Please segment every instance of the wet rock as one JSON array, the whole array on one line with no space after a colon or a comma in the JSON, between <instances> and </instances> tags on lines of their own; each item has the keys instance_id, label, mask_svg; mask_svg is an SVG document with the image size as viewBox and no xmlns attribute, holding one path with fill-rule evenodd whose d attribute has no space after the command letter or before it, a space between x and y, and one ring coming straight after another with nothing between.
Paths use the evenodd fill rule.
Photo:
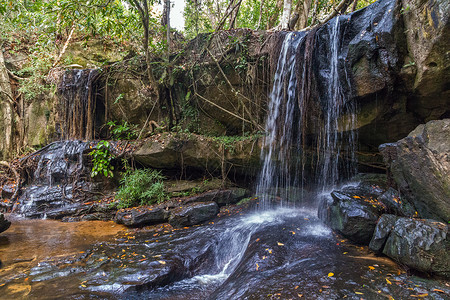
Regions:
<instances>
[{"instance_id":1,"label":"wet rock","mask_svg":"<svg viewBox=\"0 0 450 300\"><path fill-rule=\"evenodd\" d=\"M384 144L380 146L380 150L395 182L400 190L414 206L422 217L441 220L446 222L450 220L450 119L435 121L430 121L424 125L420 125L405 138L394 143Z\"/></svg>"},{"instance_id":2,"label":"wet rock","mask_svg":"<svg viewBox=\"0 0 450 300\"><path fill-rule=\"evenodd\" d=\"M169 215L168 211L161 208L155 207L140 207L136 208L122 209L117 212L115 217L115 221L119 224L123 224L127 226L141 226L151 224L163 223L167 221Z\"/></svg>"},{"instance_id":3,"label":"wet rock","mask_svg":"<svg viewBox=\"0 0 450 300\"><path fill-rule=\"evenodd\" d=\"M2 213L0 213L0 233L7 230L10 226L11 224L11 222L6 219Z\"/></svg>"},{"instance_id":4,"label":"wet rock","mask_svg":"<svg viewBox=\"0 0 450 300\"><path fill-rule=\"evenodd\" d=\"M190 197L185 200L185 203L202 202L207 202L214 201L220 206L237 203L240 200L248 195L249 195L249 191L245 189L241 188L232 188L224 190L219 190L207 192L196 196Z\"/></svg>"},{"instance_id":5,"label":"wet rock","mask_svg":"<svg viewBox=\"0 0 450 300\"><path fill-rule=\"evenodd\" d=\"M336 230L344 236L358 243L365 244L369 244L371 239L379 217L383 211L383 205L375 198L381 191L375 188L372 194L363 187L348 187L338 191L333 191L330 197L324 197L319 205L319 218L334 230Z\"/></svg>"},{"instance_id":6,"label":"wet rock","mask_svg":"<svg viewBox=\"0 0 450 300\"><path fill-rule=\"evenodd\" d=\"M450 249L449 226L443 223L432 220L420 220L405 218L398 218L393 226L382 252L389 257L404 265L416 270L423 272L431 273L450 278ZM385 227L385 229L380 229L380 237L388 234L389 225L392 220L390 216L389 221L379 225Z\"/></svg>"},{"instance_id":7,"label":"wet rock","mask_svg":"<svg viewBox=\"0 0 450 300\"><path fill-rule=\"evenodd\" d=\"M388 214L383 214L379 220L377 224L373 235L369 245L370 249L378 253L382 252L385 245L386 241L390 234L396 222L399 217L394 215Z\"/></svg>"},{"instance_id":8,"label":"wet rock","mask_svg":"<svg viewBox=\"0 0 450 300\"><path fill-rule=\"evenodd\" d=\"M186 226L190 226L198 224L211 219L215 217L219 211L219 208L216 202L199 202L180 207L172 210L169 218L169 222L172 226L177 228Z\"/></svg>"},{"instance_id":9,"label":"wet rock","mask_svg":"<svg viewBox=\"0 0 450 300\"><path fill-rule=\"evenodd\" d=\"M401 196L396 190L390 188L377 199L386 206L386 212L400 216L407 217L412 217L416 215L416 211L414 207L406 198Z\"/></svg>"}]
</instances>

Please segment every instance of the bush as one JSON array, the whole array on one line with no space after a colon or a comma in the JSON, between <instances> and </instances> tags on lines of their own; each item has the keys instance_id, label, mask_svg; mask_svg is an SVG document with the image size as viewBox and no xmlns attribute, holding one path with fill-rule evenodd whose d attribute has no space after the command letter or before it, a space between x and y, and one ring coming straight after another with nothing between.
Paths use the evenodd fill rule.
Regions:
<instances>
[{"instance_id":1,"label":"bush","mask_svg":"<svg viewBox=\"0 0 450 300\"><path fill-rule=\"evenodd\" d=\"M164 177L160 171L149 169L141 169L137 170L126 172L120 181L121 185L116 195L116 199L115 206L119 208L124 208L141 205L148 205L156 203L160 203L168 198L165 192L163 183Z\"/></svg>"},{"instance_id":2,"label":"bush","mask_svg":"<svg viewBox=\"0 0 450 300\"><path fill-rule=\"evenodd\" d=\"M93 166L91 172L91 177L94 177L100 174L104 175L106 177L113 177L113 172L114 168L111 164L111 160L114 158L110 151L110 145L108 141L99 141L95 149L89 153L92 157Z\"/></svg>"}]
</instances>

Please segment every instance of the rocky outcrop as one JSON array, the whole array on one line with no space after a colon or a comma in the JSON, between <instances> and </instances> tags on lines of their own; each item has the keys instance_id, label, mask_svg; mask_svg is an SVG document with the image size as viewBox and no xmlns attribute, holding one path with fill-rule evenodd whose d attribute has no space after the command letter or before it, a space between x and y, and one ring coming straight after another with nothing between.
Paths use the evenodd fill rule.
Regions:
<instances>
[{"instance_id":1,"label":"rocky outcrop","mask_svg":"<svg viewBox=\"0 0 450 300\"><path fill-rule=\"evenodd\" d=\"M412 1L402 0L403 9L402 13L405 26L405 32L407 40L409 56L405 60L405 64L403 70L409 69L415 69L415 75L412 81L412 96L408 107L421 117L426 122L431 120L449 116L450 98L450 90L448 85L450 81L450 57L448 51L450 36L450 3L446 1L433 0L429 1L422 1L418 0Z\"/></svg>"},{"instance_id":2,"label":"rocky outcrop","mask_svg":"<svg viewBox=\"0 0 450 300\"><path fill-rule=\"evenodd\" d=\"M371 239L379 217L384 210L384 205L377 200L382 191L376 187L362 185L354 187L350 186L337 191L332 191L331 196L324 196L321 201L318 214L320 219L333 229L355 242L363 244L368 244Z\"/></svg>"},{"instance_id":3,"label":"rocky outcrop","mask_svg":"<svg viewBox=\"0 0 450 300\"><path fill-rule=\"evenodd\" d=\"M427 218L431 218L441 220L446 222L450 220L450 119L436 121L431 121L424 125L420 125L405 138L394 143L380 145L380 150L389 169L392 177L400 190L415 207L420 216Z\"/></svg>"},{"instance_id":4,"label":"rocky outcrop","mask_svg":"<svg viewBox=\"0 0 450 300\"><path fill-rule=\"evenodd\" d=\"M172 211L169 218L169 222L173 227L177 228L199 224L212 218L216 216L219 211L218 203L212 202L199 202L177 208Z\"/></svg>"},{"instance_id":5,"label":"rocky outcrop","mask_svg":"<svg viewBox=\"0 0 450 300\"><path fill-rule=\"evenodd\" d=\"M11 222L6 219L2 213L0 213L0 233L6 230L10 227L11 223Z\"/></svg>"},{"instance_id":6,"label":"rocky outcrop","mask_svg":"<svg viewBox=\"0 0 450 300\"><path fill-rule=\"evenodd\" d=\"M449 226L443 223L432 220L422 220L398 217L391 215L383 215L378 222L374 235L370 243L370 248L377 252L381 252L396 261L413 269L423 272L431 273L450 278L450 251Z\"/></svg>"},{"instance_id":7,"label":"rocky outcrop","mask_svg":"<svg viewBox=\"0 0 450 300\"><path fill-rule=\"evenodd\" d=\"M192 134L182 134L166 133L155 135L149 139L133 152L132 157L140 163L146 166L154 168L177 169L188 167L196 169L208 170L210 172L221 172L221 168L224 167L228 170L231 166L237 172L243 174L255 175L258 171L260 163L260 159L261 139L251 137L244 139L230 137L230 141L226 140L225 136L223 140Z\"/></svg>"}]
</instances>

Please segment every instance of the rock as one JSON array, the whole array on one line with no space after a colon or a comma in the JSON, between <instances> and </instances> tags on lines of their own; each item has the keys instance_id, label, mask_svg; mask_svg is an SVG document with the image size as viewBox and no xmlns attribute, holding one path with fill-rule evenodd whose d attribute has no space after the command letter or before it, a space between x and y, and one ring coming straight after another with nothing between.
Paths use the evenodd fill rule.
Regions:
<instances>
[{"instance_id":1,"label":"rock","mask_svg":"<svg viewBox=\"0 0 450 300\"><path fill-rule=\"evenodd\" d=\"M401 196L397 191L392 188L390 188L377 199L386 206L386 212L400 216L407 217L411 217L416 216L416 211L414 207L406 198Z\"/></svg>"},{"instance_id":2,"label":"rock","mask_svg":"<svg viewBox=\"0 0 450 300\"><path fill-rule=\"evenodd\" d=\"M399 217L391 214L383 214L379 220L377 224L373 235L369 245L370 249L378 253L382 252L385 245L386 241L390 234L393 228L395 223Z\"/></svg>"},{"instance_id":3,"label":"rock","mask_svg":"<svg viewBox=\"0 0 450 300\"><path fill-rule=\"evenodd\" d=\"M219 208L216 202L199 202L180 207L172 210L169 218L169 222L173 227L177 228L199 224L203 222L211 219L215 217L219 211Z\"/></svg>"},{"instance_id":4,"label":"rock","mask_svg":"<svg viewBox=\"0 0 450 300\"><path fill-rule=\"evenodd\" d=\"M167 221L169 213L165 210L161 208L153 207L139 207L137 208L122 209L117 212L114 220L119 224L123 224L127 226L140 226L152 224L163 223Z\"/></svg>"},{"instance_id":5,"label":"rock","mask_svg":"<svg viewBox=\"0 0 450 300\"><path fill-rule=\"evenodd\" d=\"M427 218L431 218L441 220L446 222L450 220L450 119L435 121L430 121L424 125L420 125L405 138L394 143L382 144L379 148L394 180L401 192L413 204L420 216Z\"/></svg>"},{"instance_id":6,"label":"rock","mask_svg":"<svg viewBox=\"0 0 450 300\"><path fill-rule=\"evenodd\" d=\"M11 223L11 222L6 219L5 218L3 214L1 212L0 214L0 233L7 230L10 227Z\"/></svg>"},{"instance_id":7,"label":"rock","mask_svg":"<svg viewBox=\"0 0 450 300\"><path fill-rule=\"evenodd\" d=\"M132 153L132 157L137 161L146 166L154 168L177 169L187 167L214 172L218 172L222 166L224 161L226 166L234 166L232 169L241 174L248 174L253 175L257 174L260 164L260 159L261 139L255 139L251 137L241 140L237 140L229 145L213 138L194 134L165 133L156 135L149 139L139 147Z\"/></svg>"},{"instance_id":8,"label":"rock","mask_svg":"<svg viewBox=\"0 0 450 300\"><path fill-rule=\"evenodd\" d=\"M248 190L241 188L232 188L224 190L219 190L207 192L202 194L187 198L184 203L205 202L214 201L220 206L237 203L240 200L250 194L249 193Z\"/></svg>"},{"instance_id":9,"label":"rock","mask_svg":"<svg viewBox=\"0 0 450 300\"><path fill-rule=\"evenodd\" d=\"M426 121L440 118L449 113L450 107L450 91L448 87L450 80L450 58L448 50L448 42L450 39L450 3L446 1L432 0L428 1L416 0L402 0L403 8L403 18L405 25L405 32L408 44L409 56L405 61L404 68L414 68L416 73L413 79L413 96L409 104L409 109L413 110L415 114L421 117Z\"/></svg>"},{"instance_id":10,"label":"rock","mask_svg":"<svg viewBox=\"0 0 450 300\"><path fill-rule=\"evenodd\" d=\"M399 218L395 223L390 233L383 250L384 254L400 263L418 271L431 273L450 278L450 251L449 226L443 223L432 220L420 220L405 218ZM384 233L387 234L387 227Z\"/></svg>"},{"instance_id":11,"label":"rock","mask_svg":"<svg viewBox=\"0 0 450 300\"><path fill-rule=\"evenodd\" d=\"M383 210L383 206L370 194L363 194L364 188L358 189L355 187L350 187L337 191L333 191L330 197L323 198L319 206L319 218L334 230L336 230L344 236L360 244L369 244L376 226L377 221Z\"/></svg>"}]
</instances>

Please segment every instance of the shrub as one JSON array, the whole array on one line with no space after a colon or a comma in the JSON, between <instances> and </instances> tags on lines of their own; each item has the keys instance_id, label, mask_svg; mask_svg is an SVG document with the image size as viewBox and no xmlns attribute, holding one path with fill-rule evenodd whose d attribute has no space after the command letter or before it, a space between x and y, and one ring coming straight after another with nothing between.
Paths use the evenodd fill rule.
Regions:
<instances>
[{"instance_id":1,"label":"shrub","mask_svg":"<svg viewBox=\"0 0 450 300\"><path fill-rule=\"evenodd\" d=\"M119 208L125 208L140 205L148 205L161 202L168 198L165 192L163 183L164 177L160 171L149 169L140 169L126 172L120 181L121 185L116 195L116 199L115 206Z\"/></svg>"},{"instance_id":2,"label":"shrub","mask_svg":"<svg viewBox=\"0 0 450 300\"><path fill-rule=\"evenodd\" d=\"M113 172L114 168L111 164L111 159L112 161L113 156L110 151L110 145L108 141L99 141L95 149L89 153L92 157L93 166L91 172L91 177L98 176L96 175L101 174L107 177L113 177Z\"/></svg>"}]
</instances>

